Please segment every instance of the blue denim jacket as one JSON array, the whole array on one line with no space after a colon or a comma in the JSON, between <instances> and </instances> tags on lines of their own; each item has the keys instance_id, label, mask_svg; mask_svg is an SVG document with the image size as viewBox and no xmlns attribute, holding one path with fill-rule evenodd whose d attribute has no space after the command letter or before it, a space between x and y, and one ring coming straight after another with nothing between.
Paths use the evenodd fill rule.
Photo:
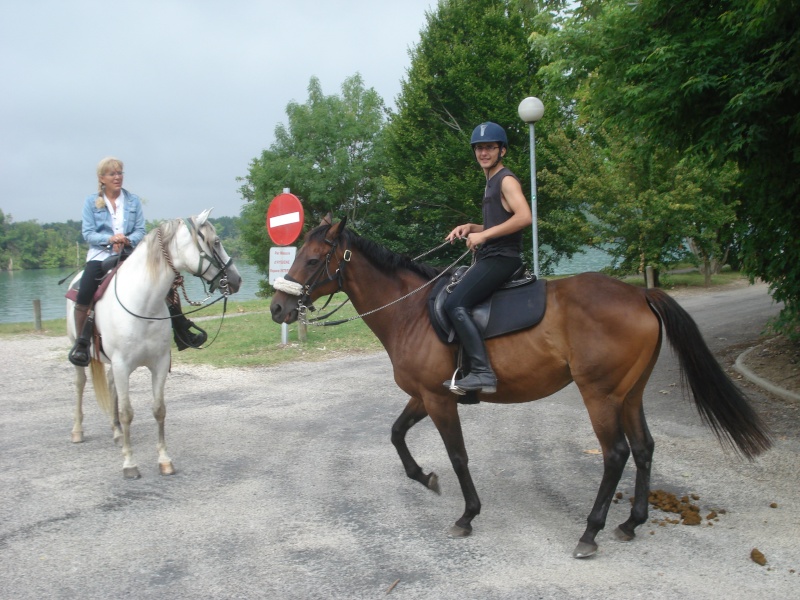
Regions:
<instances>
[{"instance_id":1,"label":"blue denim jacket","mask_svg":"<svg viewBox=\"0 0 800 600\"><path fill-rule=\"evenodd\" d=\"M84 204L82 215L82 234L84 238L90 245L90 254L110 252L108 240L114 233L112 217L104 203L102 208L97 208L96 203L98 197L96 193L87 197ZM132 249L141 241L145 234L145 222L140 198L136 195L122 189L124 196L123 234L130 240Z\"/></svg>"}]
</instances>

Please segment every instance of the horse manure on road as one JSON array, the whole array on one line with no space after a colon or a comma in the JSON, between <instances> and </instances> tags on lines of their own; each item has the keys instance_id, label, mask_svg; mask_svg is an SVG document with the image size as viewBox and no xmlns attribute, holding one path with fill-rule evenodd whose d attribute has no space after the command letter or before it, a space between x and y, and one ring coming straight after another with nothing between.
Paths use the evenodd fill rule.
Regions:
<instances>
[{"instance_id":1,"label":"horse manure on road","mask_svg":"<svg viewBox=\"0 0 800 600\"><path fill-rule=\"evenodd\" d=\"M766 558L764 554L756 548L753 548L750 555L751 560L756 563L762 566L766 565Z\"/></svg>"},{"instance_id":2,"label":"horse manure on road","mask_svg":"<svg viewBox=\"0 0 800 600\"><path fill-rule=\"evenodd\" d=\"M676 494L662 490L651 490L648 499L650 505L654 508L663 512L678 515L674 518L669 517L655 518L650 522L664 527L669 524L680 524L694 526L703 524L704 518L706 525L711 526L719 520L719 515L726 514L726 509L710 510L704 517L701 513L700 508L696 502L701 498L695 493L684 495L679 498ZM620 501L623 497L622 492L617 492L615 502ZM628 500L632 503L635 497L631 496Z\"/></svg>"}]
</instances>

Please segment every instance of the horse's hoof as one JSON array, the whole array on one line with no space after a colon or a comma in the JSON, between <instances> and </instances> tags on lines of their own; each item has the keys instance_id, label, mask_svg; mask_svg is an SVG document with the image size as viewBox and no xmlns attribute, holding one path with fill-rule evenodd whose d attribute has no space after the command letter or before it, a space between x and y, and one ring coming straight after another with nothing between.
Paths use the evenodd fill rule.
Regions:
<instances>
[{"instance_id":1,"label":"horse's hoof","mask_svg":"<svg viewBox=\"0 0 800 600\"><path fill-rule=\"evenodd\" d=\"M449 537L454 538L461 538L468 537L472 532L472 528L465 528L458 525L455 525L450 528L449 533Z\"/></svg>"},{"instance_id":2,"label":"horse's hoof","mask_svg":"<svg viewBox=\"0 0 800 600\"><path fill-rule=\"evenodd\" d=\"M632 541L635 537L635 533L631 532L629 533L623 530L621 526L615 529L614 534L617 540L621 541L626 542Z\"/></svg>"},{"instance_id":3,"label":"horse's hoof","mask_svg":"<svg viewBox=\"0 0 800 600\"><path fill-rule=\"evenodd\" d=\"M168 463L159 463L159 466L161 475L171 475L175 474L175 470L171 461Z\"/></svg>"},{"instance_id":4,"label":"horse's hoof","mask_svg":"<svg viewBox=\"0 0 800 600\"><path fill-rule=\"evenodd\" d=\"M123 477L126 479L140 479L140 473L137 466L133 467L127 467L123 468Z\"/></svg>"},{"instance_id":5,"label":"horse's hoof","mask_svg":"<svg viewBox=\"0 0 800 600\"><path fill-rule=\"evenodd\" d=\"M72 443L81 443L85 440L84 439L83 433L77 432L73 432L71 435L71 439Z\"/></svg>"},{"instance_id":6,"label":"horse's hoof","mask_svg":"<svg viewBox=\"0 0 800 600\"><path fill-rule=\"evenodd\" d=\"M438 495L441 495L441 491L438 478L436 474L432 472L428 477L428 481L426 487L434 492Z\"/></svg>"},{"instance_id":7,"label":"horse's hoof","mask_svg":"<svg viewBox=\"0 0 800 600\"><path fill-rule=\"evenodd\" d=\"M597 544L593 543L579 542L574 551L573 552L573 557L578 558L587 558L595 555L598 548Z\"/></svg>"}]
</instances>

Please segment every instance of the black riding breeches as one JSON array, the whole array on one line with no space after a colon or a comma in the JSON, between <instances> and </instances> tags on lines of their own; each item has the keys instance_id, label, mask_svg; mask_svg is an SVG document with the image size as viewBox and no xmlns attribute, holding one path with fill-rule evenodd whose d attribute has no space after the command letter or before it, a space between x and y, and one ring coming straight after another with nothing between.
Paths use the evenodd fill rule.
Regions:
<instances>
[{"instance_id":1,"label":"black riding breeches","mask_svg":"<svg viewBox=\"0 0 800 600\"><path fill-rule=\"evenodd\" d=\"M470 267L445 300L444 308L450 318L453 318L452 311L458 307L471 308L487 298L513 275L521 265L523 261L518 257L490 256L479 260Z\"/></svg>"},{"instance_id":2,"label":"black riding breeches","mask_svg":"<svg viewBox=\"0 0 800 600\"><path fill-rule=\"evenodd\" d=\"M76 304L87 305L91 303L93 296L99 286L100 280L102 277L102 261L88 261L85 265L77 296Z\"/></svg>"}]
</instances>

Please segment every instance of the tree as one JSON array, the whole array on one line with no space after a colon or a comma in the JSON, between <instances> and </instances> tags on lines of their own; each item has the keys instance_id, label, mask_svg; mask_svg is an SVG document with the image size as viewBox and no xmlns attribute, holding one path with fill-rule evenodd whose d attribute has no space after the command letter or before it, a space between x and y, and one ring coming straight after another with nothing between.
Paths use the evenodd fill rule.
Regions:
<instances>
[{"instance_id":1,"label":"tree","mask_svg":"<svg viewBox=\"0 0 800 600\"><path fill-rule=\"evenodd\" d=\"M602 3L594 0L581 3L561 24L559 31L545 39L534 39L534 44L550 61L542 75L557 86L560 73L563 86L573 86L587 121L606 127L615 126L654 144L681 152L702 153L719 165L736 160L741 176L743 201L738 207L743 265L752 278L759 277L769 282L774 299L786 303L781 322L788 331L800 321L800 246L796 239L800 218L796 208L800 184L800 81L800 1L782 0L677 3L665 0L610 0Z\"/></svg>"},{"instance_id":2,"label":"tree","mask_svg":"<svg viewBox=\"0 0 800 600\"><path fill-rule=\"evenodd\" d=\"M520 101L530 95L540 95L541 86L536 77L538 64L527 40L533 29L535 12L530 3L511 0L442 0L435 12L427 13L427 22L419 43L411 52L411 65L397 101L397 113L390 116L386 132L386 143L389 165L386 186L391 198L391 213L396 224L389 241L393 248L411 253L440 240L458 223L481 221L482 191L486 181L470 150L470 138L473 128L484 121L495 121L506 129L511 149L503 162L521 178L526 194L530 195L529 130L516 113ZM552 232L569 232L569 228L551 220L576 214L577 208L572 202L556 207L549 198L544 185L539 191L540 226L544 234L542 242L560 252L577 250L583 241L570 236L550 236ZM547 133L558 130L563 118L558 103L548 106L546 115L537 128L537 164L548 164ZM421 244L421 237L430 241Z\"/></svg>"},{"instance_id":3,"label":"tree","mask_svg":"<svg viewBox=\"0 0 800 600\"><path fill-rule=\"evenodd\" d=\"M260 157L253 160L240 191L247 203L243 209L241 227L248 257L264 275L268 273L270 241L265 228L265 217L269 202L286 187L302 200L307 223L314 226L328 212L347 217L356 227L368 219L370 211L381 202L383 193L382 174L381 131L386 113L383 101L373 88L366 89L359 74L346 79L342 85L340 95L325 96L316 77L311 78L308 88L309 97L305 105L292 102L287 105L288 125L279 124L274 131L276 140Z\"/></svg>"}]
</instances>

